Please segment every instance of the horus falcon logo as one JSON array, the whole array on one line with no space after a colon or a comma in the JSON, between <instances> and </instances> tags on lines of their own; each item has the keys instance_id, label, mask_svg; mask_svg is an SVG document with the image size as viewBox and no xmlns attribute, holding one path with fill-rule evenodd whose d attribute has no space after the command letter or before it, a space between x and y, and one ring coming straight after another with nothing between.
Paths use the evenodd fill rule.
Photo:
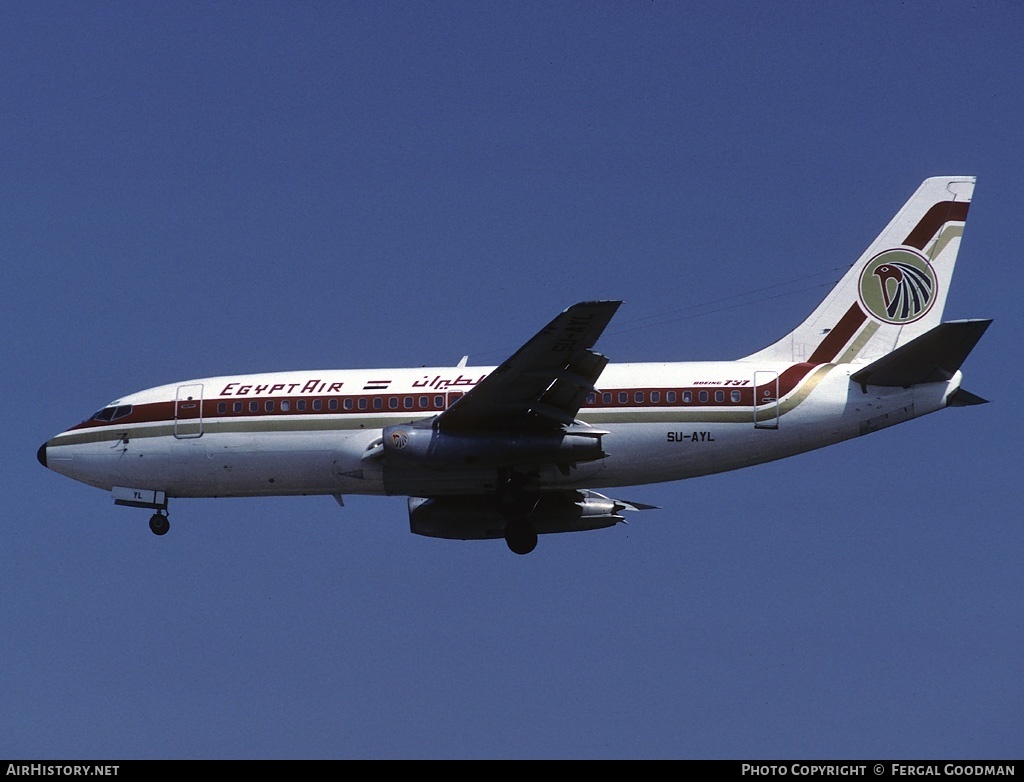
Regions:
<instances>
[{"instance_id":1,"label":"horus falcon logo","mask_svg":"<svg viewBox=\"0 0 1024 782\"><path fill-rule=\"evenodd\" d=\"M908 249L890 249L881 253L868 262L861 275L859 287L860 298L866 309L878 320L893 324L904 324L916 321L928 312L936 296L937 282L935 272L925 257Z\"/></svg>"}]
</instances>

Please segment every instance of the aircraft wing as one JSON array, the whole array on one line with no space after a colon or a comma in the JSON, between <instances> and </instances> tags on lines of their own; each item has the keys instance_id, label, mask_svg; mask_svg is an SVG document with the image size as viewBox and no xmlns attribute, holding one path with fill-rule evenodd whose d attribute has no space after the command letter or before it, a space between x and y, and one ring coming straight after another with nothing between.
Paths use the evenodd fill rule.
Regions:
<instances>
[{"instance_id":1,"label":"aircraft wing","mask_svg":"<svg viewBox=\"0 0 1024 782\"><path fill-rule=\"evenodd\" d=\"M434 427L443 430L490 429L515 427L553 430L572 424L587 394L594 390L594 385L609 360L591 349L620 305L622 301L594 301L575 304L560 314L463 397L435 419Z\"/></svg>"}]
</instances>

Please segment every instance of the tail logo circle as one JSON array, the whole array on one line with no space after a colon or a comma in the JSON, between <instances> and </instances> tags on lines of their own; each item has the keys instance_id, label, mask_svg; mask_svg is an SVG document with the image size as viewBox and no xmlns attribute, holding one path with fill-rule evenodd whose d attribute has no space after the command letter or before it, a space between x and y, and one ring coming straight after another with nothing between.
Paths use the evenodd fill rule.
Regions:
<instances>
[{"instance_id":1,"label":"tail logo circle","mask_svg":"<svg viewBox=\"0 0 1024 782\"><path fill-rule=\"evenodd\" d=\"M935 300L937 291L937 278L934 270L926 257L907 249L891 249L878 254L867 263L861 274L859 288L861 302L871 315L882 322L900 325L915 322L926 315Z\"/></svg>"}]
</instances>

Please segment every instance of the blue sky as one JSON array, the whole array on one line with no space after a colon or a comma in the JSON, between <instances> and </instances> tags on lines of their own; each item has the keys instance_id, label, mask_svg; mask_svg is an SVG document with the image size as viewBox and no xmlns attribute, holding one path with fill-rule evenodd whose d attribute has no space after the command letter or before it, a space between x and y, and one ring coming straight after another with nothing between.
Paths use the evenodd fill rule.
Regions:
<instances>
[{"instance_id":1,"label":"blue sky","mask_svg":"<svg viewBox=\"0 0 1024 782\"><path fill-rule=\"evenodd\" d=\"M1019 393L1024 58L1018 44L1024 13L1016 3L134 3L10 2L0 5L0 272L6 492L0 528L0 757L71 758L1007 758L1024 752L1024 646ZM338 367L498 362L568 304L593 297L626 301L598 348L617 361L737 358L770 343L800 322L927 175L974 174L979 179L945 316L996 319L965 367L965 387L994 403L944 412L818 452L726 475L619 491L664 509L609 531L545 537L532 556L514 557L501 542L449 542L411 536L402 498L181 500L171 505L172 533L153 537L146 512L112 506L109 496L42 469L34 456L40 443L122 394L176 380L228 373Z\"/></svg>"}]
</instances>

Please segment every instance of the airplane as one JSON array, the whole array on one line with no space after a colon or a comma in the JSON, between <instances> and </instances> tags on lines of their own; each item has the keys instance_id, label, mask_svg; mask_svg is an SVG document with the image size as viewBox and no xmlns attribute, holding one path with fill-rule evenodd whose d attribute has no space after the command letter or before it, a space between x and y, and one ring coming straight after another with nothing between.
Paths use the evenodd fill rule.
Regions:
<instances>
[{"instance_id":1,"label":"airplane","mask_svg":"<svg viewBox=\"0 0 1024 782\"><path fill-rule=\"evenodd\" d=\"M465 358L453 367L297 371L193 379L152 388L117 399L40 447L36 457L46 468L111 493L115 504L154 510L149 527L157 536L167 533L169 498L330 495L343 505L343 495L406 495L411 533L450 539L503 539L516 555L532 552L540 534L602 529L626 521L623 512L644 511L655 506L605 496L596 489L680 480L768 462L861 436L941 409L986 403L961 387L961 366L992 320L941 320L976 178L948 176L928 178L808 318L773 345L735 361L615 363L593 349L621 301L585 301L570 306L497 367L472 367Z\"/></svg>"}]
</instances>

